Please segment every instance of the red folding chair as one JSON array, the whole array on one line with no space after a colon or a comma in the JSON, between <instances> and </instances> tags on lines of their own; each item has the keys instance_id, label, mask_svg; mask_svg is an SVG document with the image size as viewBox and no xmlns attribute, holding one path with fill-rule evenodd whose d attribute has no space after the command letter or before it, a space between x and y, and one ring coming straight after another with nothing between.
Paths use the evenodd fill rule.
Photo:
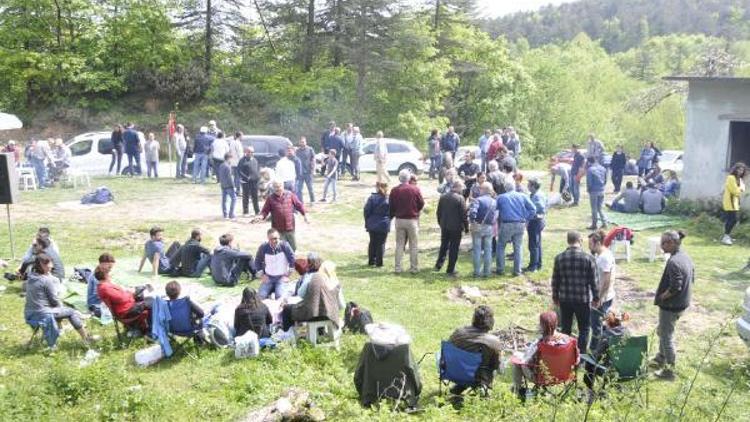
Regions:
<instances>
[{"instance_id":1,"label":"red folding chair","mask_svg":"<svg viewBox=\"0 0 750 422\"><path fill-rule=\"evenodd\" d=\"M558 385L566 385L559 397L561 399L567 395L571 388L575 386L577 381L577 365L579 361L579 351L577 347L577 339L571 336L569 340L566 344L551 344L540 342L536 362L532 367L534 374L534 390L542 390L549 393L549 388Z\"/></svg>"}]
</instances>

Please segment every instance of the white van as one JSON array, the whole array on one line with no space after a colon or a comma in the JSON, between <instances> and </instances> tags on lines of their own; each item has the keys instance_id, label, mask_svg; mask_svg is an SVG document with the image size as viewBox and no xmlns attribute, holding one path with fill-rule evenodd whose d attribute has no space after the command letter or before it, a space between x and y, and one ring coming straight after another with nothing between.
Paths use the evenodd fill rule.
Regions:
<instances>
[{"instance_id":1,"label":"white van","mask_svg":"<svg viewBox=\"0 0 750 422\"><path fill-rule=\"evenodd\" d=\"M412 142L397 139L385 138L388 153L387 158L387 172L399 172L404 169L406 169L415 174L423 172L425 169L424 159L422 153L416 148ZM376 169L374 157L374 153L377 141L375 138L366 138L363 143L359 160L360 172L375 172Z\"/></svg>"},{"instance_id":2,"label":"white van","mask_svg":"<svg viewBox=\"0 0 750 422\"><path fill-rule=\"evenodd\" d=\"M72 156L70 162L71 169L88 173L89 175L94 176L107 175L112 157L113 145L111 139L111 132L90 132L78 135L65 143L70 148ZM127 155L123 154L122 161L121 174L125 175L130 173L130 169L127 162ZM141 166L145 171L145 156L141 152Z\"/></svg>"}]
</instances>

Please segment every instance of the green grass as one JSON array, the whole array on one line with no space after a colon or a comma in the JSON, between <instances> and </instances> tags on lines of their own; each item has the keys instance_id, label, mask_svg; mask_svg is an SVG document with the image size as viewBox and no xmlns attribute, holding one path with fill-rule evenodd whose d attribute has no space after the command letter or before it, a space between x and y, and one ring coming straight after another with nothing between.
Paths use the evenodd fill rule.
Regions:
<instances>
[{"instance_id":1,"label":"green grass","mask_svg":"<svg viewBox=\"0 0 750 422\"><path fill-rule=\"evenodd\" d=\"M0 325L0 414L3 420L159 420L183 418L187 420L234 420L277 397L290 386L311 390L315 402L331 420L389 420L408 416L382 409L362 409L358 403L352 377L365 337L344 335L341 351L288 346L251 360L236 360L228 350L204 350L198 361L180 355L148 368L135 367L132 355L147 344L140 339L126 349L117 349L113 327L87 323L94 333L103 335L102 355L94 365L80 369L77 363L85 352L74 332L66 332L52 356L37 347L28 352L23 348L32 331L23 322L23 299L19 297L19 284L4 281L0 304L5 316ZM565 231L587 227L587 206L551 211L544 240L544 270L529 277L506 277L477 281L471 279L471 258L462 250L457 270L465 276L456 281L430 271L435 259L438 233L434 228L435 197L428 200L430 210L421 223L419 275L393 275L393 240L390 236L386 267L376 272L365 265L366 244L349 239L343 228L362 230L361 206L370 189L343 183L339 187L343 200L335 207L314 205L311 224L320 232L320 239L300 238L306 250L315 250L337 263L347 298L370 308L376 320L402 324L413 337L412 351L417 358L436 350L453 329L469 323L473 306L448 300L446 291L459 283L477 285L489 293L485 301L495 309L497 329L513 323L535 329L538 312L551 308L551 298L534 290L546 291L554 255L564 248ZM671 383L648 379L641 392L645 400L637 400L633 384L626 384L619 392L614 388L590 409L589 420L676 420L687 387L712 337L719 338L696 382L684 413L687 420L714 420L737 376L741 381L723 413L722 420L746 419L750 365L747 349L736 336L732 316L748 283L748 275L736 272L748 259L747 243L724 248L717 241L721 224L710 217L680 220L690 234L684 247L696 262L695 304L678 324L678 381ZM213 218L144 218L136 211L118 206L72 214L53 207L56 202L79 199L83 191L56 189L22 194L22 204L13 207L18 255L22 254L38 225L49 225L69 270L78 263L93 266L99 253L107 249L117 255L116 280L126 285L149 281L148 276L134 271L148 228L155 223L165 227L168 239L182 240L193 226L206 228L206 244L212 246L228 224ZM424 386L418 420L550 420L554 414L561 420L583 420L587 405L572 399L560 403L544 398L522 405L509 394L510 374L499 375L488 401L469 396L460 412L445 404L445 397L439 396L434 357L428 355L419 368ZM657 312L650 295L659 281L664 261L650 263L645 260L645 238L659 234L658 230L638 232L633 262L619 265L619 273L630 278L638 298L618 305L633 314L632 328L638 334L653 335ZM144 212L164 201L162 193L168 191L185 199L174 207L190 207L192 196L218 195L213 186L199 187L167 180L96 179L95 185L105 184L114 190L118 204L137 203ZM263 238L267 225L236 225L230 226L233 232L255 239ZM10 256L6 226L0 228L0 256ZM217 290L217 296L239 294L240 288ZM434 191L433 183L419 182L425 193ZM244 243L253 252L257 245ZM205 277L200 284L212 286Z\"/></svg>"}]
</instances>

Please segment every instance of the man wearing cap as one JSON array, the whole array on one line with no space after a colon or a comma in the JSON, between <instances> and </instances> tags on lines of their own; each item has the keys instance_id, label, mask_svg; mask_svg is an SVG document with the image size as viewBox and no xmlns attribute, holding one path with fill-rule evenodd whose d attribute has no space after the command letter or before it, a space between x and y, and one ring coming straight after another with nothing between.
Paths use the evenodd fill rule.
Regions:
<instances>
[{"instance_id":1,"label":"man wearing cap","mask_svg":"<svg viewBox=\"0 0 750 422\"><path fill-rule=\"evenodd\" d=\"M199 134L195 137L194 144L193 178L193 182L195 184L200 174L200 183L205 183L205 179L207 174L209 153L214 139L213 135L208 134L208 129L206 126L202 126L199 131Z\"/></svg>"}]
</instances>

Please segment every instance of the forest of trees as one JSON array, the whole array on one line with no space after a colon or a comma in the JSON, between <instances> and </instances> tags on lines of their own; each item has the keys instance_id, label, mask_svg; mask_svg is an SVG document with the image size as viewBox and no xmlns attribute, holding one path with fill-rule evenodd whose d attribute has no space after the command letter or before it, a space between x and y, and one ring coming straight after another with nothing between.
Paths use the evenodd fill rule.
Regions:
<instances>
[{"instance_id":1,"label":"forest of trees","mask_svg":"<svg viewBox=\"0 0 750 422\"><path fill-rule=\"evenodd\" d=\"M668 74L746 74L750 45L745 39L748 1L636 0L591 0L490 21L473 20L473 0L432 0L428 2L367 0L7 0L0 7L0 109L21 114L33 133L52 120L85 130L104 129L114 123L132 119L156 130L172 109L191 131L212 117L222 122L223 128L297 136L317 133L327 120L358 122L367 136L377 130L423 144L430 128L453 124L465 139L477 138L484 128L513 125L521 132L528 155L541 157L594 131L610 144L623 143L632 149L648 137L667 147L682 144L683 87L661 81ZM616 44L603 28L614 19L621 21ZM671 15L652 3L680 9L681 16ZM672 32L704 32L690 35Z\"/></svg>"}]
</instances>

